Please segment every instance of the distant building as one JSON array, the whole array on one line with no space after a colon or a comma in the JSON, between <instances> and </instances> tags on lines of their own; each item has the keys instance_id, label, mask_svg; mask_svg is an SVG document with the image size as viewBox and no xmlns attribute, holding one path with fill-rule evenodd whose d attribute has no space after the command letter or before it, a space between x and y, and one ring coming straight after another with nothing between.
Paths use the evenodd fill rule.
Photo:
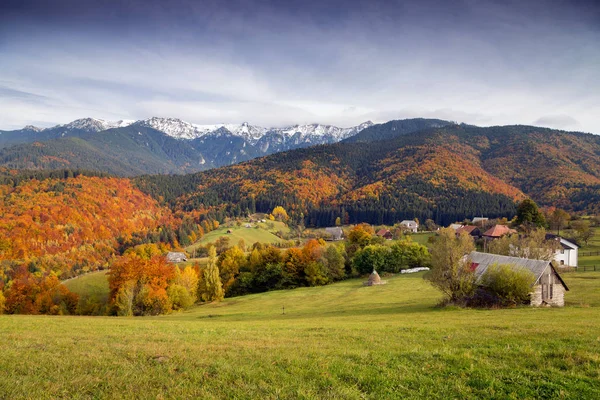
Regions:
<instances>
[{"instance_id":1,"label":"distant building","mask_svg":"<svg viewBox=\"0 0 600 400\"><path fill-rule=\"evenodd\" d=\"M166 258L167 262L176 263L187 261L187 257L185 253L181 252L168 252L166 256Z\"/></svg>"},{"instance_id":2,"label":"distant building","mask_svg":"<svg viewBox=\"0 0 600 400\"><path fill-rule=\"evenodd\" d=\"M456 231L464 226L465 225L455 223L453 225L452 223L449 227L455 230Z\"/></svg>"},{"instance_id":3,"label":"distant building","mask_svg":"<svg viewBox=\"0 0 600 400\"><path fill-rule=\"evenodd\" d=\"M567 286L553 266L551 262L547 261L505 256L476 252L471 252L468 257L478 281L490 265L508 265L514 269L523 269L528 270L533 273L535 279L530 296L530 305L535 306L547 305L564 307L564 293L569 290Z\"/></svg>"},{"instance_id":4,"label":"distant building","mask_svg":"<svg viewBox=\"0 0 600 400\"><path fill-rule=\"evenodd\" d=\"M460 228L455 231L457 235L461 234L461 232L465 232L471 236L476 239L481 237L481 232L479 228L479 227L472 225L468 225Z\"/></svg>"},{"instance_id":5,"label":"distant building","mask_svg":"<svg viewBox=\"0 0 600 400\"><path fill-rule=\"evenodd\" d=\"M380 229L377 233L376 231L376 235L382 237L387 240L392 240L393 238L393 234L387 229Z\"/></svg>"},{"instance_id":6,"label":"distant building","mask_svg":"<svg viewBox=\"0 0 600 400\"><path fill-rule=\"evenodd\" d=\"M484 217L474 217L472 220L472 222L474 225L483 226L489 219L490 218Z\"/></svg>"},{"instance_id":7,"label":"distant building","mask_svg":"<svg viewBox=\"0 0 600 400\"><path fill-rule=\"evenodd\" d=\"M578 252L579 246L561 237L547 233L546 238L548 240L555 240L560 242L560 247L555 254L554 260L561 266L578 267Z\"/></svg>"},{"instance_id":8,"label":"distant building","mask_svg":"<svg viewBox=\"0 0 600 400\"><path fill-rule=\"evenodd\" d=\"M408 230L414 233L416 233L418 229L418 224L416 221L412 220L405 220L400 223L400 225L403 230Z\"/></svg>"},{"instance_id":9,"label":"distant building","mask_svg":"<svg viewBox=\"0 0 600 400\"><path fill-rule=\"evenodd\" d=\"M330 234L331 240L336 241L342 240L343 236L343 232L341 227L328 227L324 229L329 236Z\"/></svg>"},{"instance_id":10,"label":"distant building","mask_svg":"<svg viewBox=\"0 0 600 400\"><path fill-rule=\"evenodd\" d=\"M489 229L482 234L483 237L487 239L496 239L504 236L508 234L512 234L516 233L516 230L512 229L507 226L503 225L495 225Z\"/></svg>"}]
</instances>

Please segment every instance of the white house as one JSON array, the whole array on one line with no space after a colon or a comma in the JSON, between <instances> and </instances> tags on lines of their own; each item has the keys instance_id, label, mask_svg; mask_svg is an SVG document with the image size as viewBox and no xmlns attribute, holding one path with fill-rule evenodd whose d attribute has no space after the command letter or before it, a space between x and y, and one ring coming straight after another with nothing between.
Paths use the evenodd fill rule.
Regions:
<instances>
[{"instance_id":1,"label":"white house","mask_svg":"<svg viewBox=\"0 0 600 400\"><path fill-rule=\"evenodd\" d=\"M578 246L575 244L561 237L556 237L555 240L560 240L560 247L555 254L554 260L561 266L578 267Z\"/></svg>"},{"instance_id":2,"label":"white house","mask_svg":"<svg viewBox=\"0 0 600 400\"><path fill-rule=\"evenodd\" d=\"M489 219L486 217L475 217L472 219L472 223L475 225L480 225L480 226L487 222Z\"/></svg>"},{"instance_id":3,"label":"white house","mask_svg":"<svg viewBox=\"0 0 600 400\"><path fill-rule=\"evenodd\" d=\"M414 233L416 233L418 229L418 224L416 221L412 220L405 220L401 222L400 225L403 229L408 230Z\"/></svg>"}]
</instances>

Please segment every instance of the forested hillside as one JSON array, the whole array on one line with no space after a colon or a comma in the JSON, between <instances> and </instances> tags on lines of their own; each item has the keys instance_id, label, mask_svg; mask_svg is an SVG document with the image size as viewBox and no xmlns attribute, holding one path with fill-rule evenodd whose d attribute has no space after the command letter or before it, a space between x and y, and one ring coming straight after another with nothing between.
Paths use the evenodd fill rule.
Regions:
<instances>
[{"instance_id":1,"label":"forested hillside","mask_svg":"<svg viewBox=\"0 0 600 400\"><path fill-rule=\"evenodd\" d=\"M401 135L389 140L320 146L277 154L237 165L180 177L148 176L137 178L136 182L141 189L180 210L208 209L214 216L239 215L248 211L268 211L278 204L286 207L298 221L304 215L304 223L318 226L331 225L339 215L347 222L391 223L406 218L432 219L441 225L476 215L513 217L515 209L515 202L529 195L543 205L554 205L576 211L595 209L600 191L600 144L597 136L525 126L513 126L484 128L454 124ZM389 134L378 133L378 137L389 137ZM388 124L390 130L396 125Z\"/></svg>"}]
</instances>

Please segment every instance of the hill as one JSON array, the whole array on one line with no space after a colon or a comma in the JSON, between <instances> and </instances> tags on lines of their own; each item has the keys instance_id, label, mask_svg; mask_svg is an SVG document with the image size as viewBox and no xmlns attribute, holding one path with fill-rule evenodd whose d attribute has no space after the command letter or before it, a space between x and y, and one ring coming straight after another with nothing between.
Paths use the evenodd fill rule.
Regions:
<instances>
[{"instance_id":1,"label":"hill","mask_svg":"<svg viewBox=\"0 0 600 400\"><path fill-rule=\"evenodd\" d=\"M437 223L446 224L475 215L512 217L515 213L515 202L529 196L543 205L555 205L569 210L594 212L600 201L600 137L527 126L512 126L484 128L453 124L410 133L405 132L390 140L363 142L346 142L281 153L239 164L191 175L176 177L145 176L135 179L138 186L147 193L165 200L177 209L186 210L205 208L221 214L240 215L242 210L265 212L280 204L297 217L303 212L309 225L332 225L337 216L345 218L345 222L370 222L376 224L391 224L404 218L434 219ZM389 131L377 137L389 137ZM362 133L381 128L371 127ZM388 124L388 129L393 130L395 124Z\"/></svg>"},{"instance_id":2,"label":"hill","mask_svg":"<svg viewBox=\"0 0 600 400\"><path fill-rule=\"evenodd\" d=\"M142 240L151 235L159 237L158 230L167 231L176 221L169 209L160 206L157 201L135 188L128 179L109 177L88 176L70 171L65 171L65 175L57 178L58 173L34 174L30 177L5 175L0 186L0 277L6 284L19 269L25 268L29 273L54 272L60 276L67 277L83 272L99 269L107 266L122 245L136 238Z\"/></svg>"},{"instance_id":3,"label":"hill","mask_svg":"<svg viewBox=\"0 0 600 400\"><path fill-rule=\"evenodd\" d=\"M200 306L183 313L151 318L0 316L0 329L7 340L0 342L0 370L0 392L10 398L90 397L99 398L299 398L511 398L598 398L600 394L600 343L597 339L600 284L600 272L565 274L564 278L571 289L567 296L567 307L560 309L533 309L528 307L498 310L440 309L433 307L441 296L417 274L392 277L385 286L363 288L361 280L352 280L321 287L272 292L228 299L220 303Z\"/></svg>"}]
</instances>

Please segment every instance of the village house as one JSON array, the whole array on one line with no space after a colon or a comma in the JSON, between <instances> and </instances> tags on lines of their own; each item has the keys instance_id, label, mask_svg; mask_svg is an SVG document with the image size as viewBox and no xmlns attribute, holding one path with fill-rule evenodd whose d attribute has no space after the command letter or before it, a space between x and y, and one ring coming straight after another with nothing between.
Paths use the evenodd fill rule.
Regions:
<instances>
[{"instance_id":1,"label":"village house","mask_svg":"<svg viewBox=\"0 0 600 400\"><path fill-rule=\"evenodd\" d=\"M328 227L324 229L332 241L337 241L342 240L343 236L343 232L341 227Z\"/></svg>"},{"instance_id":2,"label":"village house","mask_svg":"<svg viewBox=\"0 0 600 400\"><path fill-rule=\"evenodd\" d=\"M467 233L475 239L477 239L481 237L481 231L478 226L471 225L467 225L457 229L456 232L457 236L463 232Z\"/></svg>"},{"instance_id":3,"label":"village house","mask_svg":"<svg viewBox=\"0 0 600 400\"><path fill-rule=\"evenodd\" d=\"M472 222L474 225L483 226L489 219L486 217L474 217L472 220Z\"/></svg>"},{"instance_id":4,"label":"village house","mask_svg":"<svg viewBox=\"0 0 600 400\"><path fill-rule=\"evenodd\" d=\"M404 230L406 230L416 233L418 229L418 224L416 221L412 220L405 220L400 223L400 227Z\"/></svg>"},{"instance_id":5,"label":"village house","mask_svg":"<svg viewBox=\"0 0 600 400\"><path fill-rule=\"evenodd\" d=\"M456 231L464 226L464 225L456 223L449 225L449 228L451 228Z\"/></svg>"},{"instance_id":6,"label":"village house","mask_svg":"<svg viewBox=\"0 0 600 400\"><path fill-rule=\"evenodd\" d=\"M477 252L471 252L468 257L478 281L488 268L493 265L508 265L512 268L517 269L524 269L533 273L535 279L530 296L530 302L531 306L540 306L544 305L561 307L564 306L564 295L569 289L556 270L550 261L538 260L506 256Z\"/></svg>"},{"instance_id":7,"label":"village house","mask_svg":"<svg viewBox=\"0 0 600 400\"><path fill-rule=\"evenodd\" d=\"M176 263L187 261L187 257L185 253L181 252L168 252L166 256L166 258L167 262Z\"/></svg>"},{"instance_id":8,"label":"village house","mask_svg":"<svg viewBox=\"0 0 600 400\"><path fill-rule=\"evenodd\" d=\"M578 268L578 252L579 246L561 237L547 233L546 238L548 240L557 240L560 244L559 248L555 254L554 260L561 266Z\"/></svg>"},{"instance_id":9,"label":"village house","mask_svg":"<svg viewBox=\"0 0 600 400\"><path fill-rule=\"evenodd\" d=\"M483 237L487 239L496 239L504 236L508 234L513 234L517 233L516 230L512 229L507 226L503 225L495 225L489 229L482 234Z\"/></svg>"},{"instance_id":10,"label":"village house","mask_svg":"<svg viewBox=\"0 0 600 400\"><path fill-rule=\"evenodd\" d=\"M393 238L393 234L387 229L380 229L377 233L376 231L376 235L382 237L387 240L392 240Z\"/></svg>"}]
</instances>

